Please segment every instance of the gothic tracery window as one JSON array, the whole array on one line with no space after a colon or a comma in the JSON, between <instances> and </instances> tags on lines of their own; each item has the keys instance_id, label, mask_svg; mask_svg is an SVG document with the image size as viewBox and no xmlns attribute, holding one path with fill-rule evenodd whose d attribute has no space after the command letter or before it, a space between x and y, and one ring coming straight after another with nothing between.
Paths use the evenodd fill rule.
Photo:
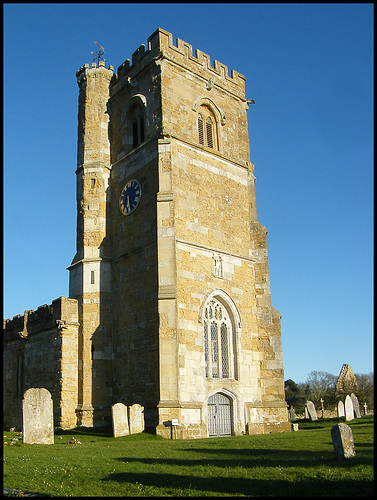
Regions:
<instances>
[{"instance_id":1,"label":"gothic tracery window","mask_svg":"<svg viewBox=\"0 0 377 500\"><path fill-rule=\"evenodd\" d=\"M229 313L224 305L213 297L206 305L204 313L204 349L206 378L235 378L234 335L232 323Z\"/></svg>"}]
</instances>

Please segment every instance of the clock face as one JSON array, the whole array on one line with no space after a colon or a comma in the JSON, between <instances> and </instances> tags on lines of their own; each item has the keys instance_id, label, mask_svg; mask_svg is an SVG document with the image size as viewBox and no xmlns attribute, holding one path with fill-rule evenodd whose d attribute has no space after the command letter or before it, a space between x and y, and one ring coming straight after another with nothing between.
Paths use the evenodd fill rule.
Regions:
<instances>
[{"instance_id":1,"label":"clock face","mask_svg":"<svg viewBox=\"0 0 377 500\"><path fill-rule=\"evenodd\" d=\"M128 215L132 213L137 207L140 201L141 197L141 187L140 182L134 179L127 182L127 183L122 190L119 201L120 210L124 215Z\"/></svg>"}]
</instances>

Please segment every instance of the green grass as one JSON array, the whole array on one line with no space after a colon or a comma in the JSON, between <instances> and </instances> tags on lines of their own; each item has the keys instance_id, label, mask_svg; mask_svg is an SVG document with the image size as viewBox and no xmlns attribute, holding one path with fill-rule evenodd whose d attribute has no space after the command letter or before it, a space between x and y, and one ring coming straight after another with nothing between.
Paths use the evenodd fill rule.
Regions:
<instances>
[{"instance_id":1,"label":"green grass","mask_svg":"<svg viewBox=\"0 0 377 500\"><path fill-rule=\"evenodd\" d=\"M373 415L347 422L352 429L357 457L338 462L334 455L330 431L333 424L345 419L325 419L314 422L299 421L300 431L288 433L193 440L166 440L158 436L143 434L115 438L103 431L93 431L86 429L76 429L55 435L55 445L25 445L20 439L10 446L10 441L16 434L4 431L4 439L8 444L4 449L4 488L53 496L326 496L373 496ZM66 444L73 436L83 444Z\"/></svg>"}]
</instances>

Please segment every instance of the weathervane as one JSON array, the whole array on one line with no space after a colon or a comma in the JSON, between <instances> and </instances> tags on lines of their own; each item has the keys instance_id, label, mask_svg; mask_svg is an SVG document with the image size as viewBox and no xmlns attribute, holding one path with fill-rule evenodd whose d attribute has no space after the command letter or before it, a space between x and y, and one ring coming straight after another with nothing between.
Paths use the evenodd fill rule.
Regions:
<instances>
[{"instance_id":1,"label":"weathervane","mask_svg":"<svg viewBox=\"0 0 377 500\"><path fill-rule=\"evenodd\" d=\"M99 50L96 52L91 52L92 56L94 53L93 62L96 58L98 64L100 60L104 60L103 56L105 51L103 47L96 42L94 40L94 43L98 46Z\"/></svg>"}]
</instances>

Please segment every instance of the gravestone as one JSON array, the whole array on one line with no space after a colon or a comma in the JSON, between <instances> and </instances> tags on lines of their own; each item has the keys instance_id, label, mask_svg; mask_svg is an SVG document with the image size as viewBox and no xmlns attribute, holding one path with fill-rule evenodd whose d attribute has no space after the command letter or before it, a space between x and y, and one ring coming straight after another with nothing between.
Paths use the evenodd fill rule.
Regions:
<instances>
[{"instance_id":1,"label":"gravestone","mask_svg":"<svg viewBox=\"0 0 377 500\"><path fill-rule=\"evenodd\" d=\"M345 401L345 416L347 421L355 419L354 418L354 409L352 400L350 396L348 395L347 394Z\"/></svg>"},{"instance_id":2,"label":"gravestone","mask_svg":"<svg viewBox=\"0 0 377 500\"><path fill-rule=\"evenodd\" d=\"M324 414L324 402L323 398L320 399L321 405L321 418L323 418Z\"/></svg>"},{"instance_id":3,"label":"gravestone","mask_svg":"<svg viewBox=\"0 0 377 500\"><path fill-rule=\"evenodd\" d=\"M367 403L364 403L363 407L364 405L364 414L367 415L367 407L368 409Z\"/></svg>"},{"instance_id":4,"label":"gravestone","mask_svg":"<svg viewBox=\"0 0 377 500\"><path fill-rule=\"evenodd\" d=\"M361 414L358 400L357 396L353 393L351 394L351 398L353 405L354 411L357 418L361 418Z\"/></svg>"},{"instance_id":5,"label":"gravestone","mask_svg":"<svg viewBox=\"0 0 377 500\"><path fill-rule=\"evenodd\" d=\"M119 437L129 435L128 413L127 406L122 403L117 403L112 406L112 413L113 433L114 437Z\"/></svg>"},{"instance_id":6,"label":"gravestone","mask_svg":"<svg viewBox=\"0 0 377 500\"><path fill-rule=\"evenodd\" d=\"M318 420L316 409L314 403L311 401L307 401L306 403L307 411L308 409L309 418L311 421L315 421Z\"/></svg>"},{"instance_id":7,"label":"gravestone","mask_svg":"<svg viewBox=\"0 0 377 500\"><path fill-rule=\"evenodd\" d=\"M342 400L339 400L337 407L338 418L339 417L344 417L345 415L345 411L344 404Z\"/></svg>"},{"instance_id":8,"label":"gravestone","mask_svg":"<svg viewBox=\"0 0 377 500\"><path fill-rule=\"evenodd\" d=\"M23 438L23 442L27 444L54 444L53 404L52 398L50 392L44 388L30 388L24 394L24 398L22 404L23 430L22 436Z\"/></svg>"},{"instance_id":9,"label":"gravestone","mask_svg":"<svg viewBox=\"0 0 377 500\"><path fill-rule=\"evenodd\" d=\"M334 425L331 429L331 436L334 450L336 458L340 460L353 457L356 455L354 444L352 431L350 427L343 423Z\"/></svg>"},{"instance_id":10,"label":"gravestone","mask_svg":"<svg viewBox=\"0 0 377 500\"><path fill-rule=\"evenodd\" d=\"M289 416L288 418L293 420L294 419L296 418L295 411L293 407L290 407L288 411Z\"/></svg>"},{"instance_id":11,"label":"gravestone","mask_svg":"<svg viewBox=\"0 0 377 500\"><path fill-rule=\"evenodd\" d=\"M129 430L130 434L134 434L143 432L145 427L144 418L144 407L138 404L134 404L129 407L128 411L129 419Z\"/></svg>"}]
</instances>

